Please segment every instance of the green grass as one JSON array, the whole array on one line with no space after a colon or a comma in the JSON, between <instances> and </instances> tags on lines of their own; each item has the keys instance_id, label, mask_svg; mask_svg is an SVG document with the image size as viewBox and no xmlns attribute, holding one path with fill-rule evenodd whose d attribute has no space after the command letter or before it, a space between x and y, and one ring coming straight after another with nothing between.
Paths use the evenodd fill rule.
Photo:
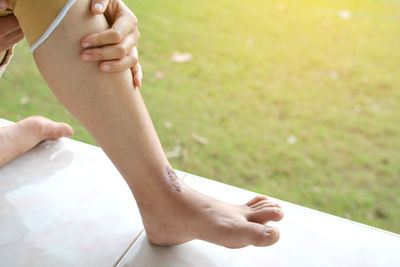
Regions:
<instances>
[{"instance_id":1,"label":"green grass","mask_svg":"<svg viewBox=\"0 0 400 267\"><path fill-rule=\"evenodd\" d=\"M145 77L142 92L165 150L170 151L178 144L184 149L186 156L171 160L174 167L193 173L388 230L400 233L400 89L400 15L400 1L390 0L329 1L317 0L311 1L287 0L283 1L261 0L240 1L222 0L177 1L167 0L141 1L126 1L140 19L140 55ZM72 124L76 130L75 139L91 143L95 143L84 129L65 110L52 95L37 71L25 44L20 44L12 63L0 85L0 117L17 120L30 115L39 114ZM186 64L171 64L170 57L174 51L191 52L194 60ZM337 10L351 10L352 19L342 20L337 15ZM202 146L192 138L193 133L206 137L210 143ZM156 79L154 75L158 70L165 73L165 79ZM20 102L26 95L31 101L24 106ZM295 136L297 141L293 144L288 143L289 136ZM166 120L172 124L172 128L165 127Z\"/></svg>"}]
</instances>

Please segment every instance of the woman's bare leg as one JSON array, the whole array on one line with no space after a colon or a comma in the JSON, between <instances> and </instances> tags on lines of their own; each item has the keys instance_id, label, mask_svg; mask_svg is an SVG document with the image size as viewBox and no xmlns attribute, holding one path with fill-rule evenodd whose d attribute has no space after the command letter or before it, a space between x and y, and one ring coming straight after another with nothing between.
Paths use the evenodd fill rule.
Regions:
<instances>
[{"instance_id":1,"label":"woman's bare leg","mask_svg":"<svg viewBox=\"0 0 400 267\"><path fill-rule=\"evenodd\" d=\"M133 88L131 73L128 71L120 73L99 73L97 63L85 63L80 60L80 40L91 33L103 30L108 27L104 16L92 16L89 12L89 0L79 0L46 42L41 45L34 53L35 60L43 76L54 93L66 107L88 130L118 168L132 190L139 207L147 234L151 242L161 245L170 245L179 244L194 239L201 239L228 247L240 247L252 244L260 246L271 245L279 239L279 229L266 227L265 222L272 220L277 221L282 218L283 213L279 206L263 197L256 198L244 205L230 205L205 196L187 186L177 178L166 158L139 91Z\"/></svg>"},{"instance_id":2,"label":"woman's bare leg","mask_svg":"<svg viewBox=\"0 0 400 267\"><path fill-rule=\"evenodd\" d=\"M9 126L3 127L0 128L0 167L1 167L22 154L31 149L39 143L45 140L55 140L64 137L68 137L72 136L73 132L72 128L68 125L64 123L57 123L43 117L37 116L27 118Z\"/></svg>"}]
</instances>

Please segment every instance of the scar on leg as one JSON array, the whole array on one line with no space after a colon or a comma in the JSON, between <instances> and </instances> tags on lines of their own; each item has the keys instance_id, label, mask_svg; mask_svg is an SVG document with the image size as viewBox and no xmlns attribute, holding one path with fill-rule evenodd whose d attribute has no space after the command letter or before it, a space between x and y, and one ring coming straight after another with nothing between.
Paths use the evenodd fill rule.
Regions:
<instances>
[{"instance_id":1,"label":"scar on leg","mask_svg":"<svg viewBox=\"0 0 400 267\"><path fill-rule=\"evenodd\" d=\"M167 166L166 169L166 174L167 176L170 180L172 184L173 189L179 192L181 192L183 190L181 180L176 174L173 169L169 166Z\"/></svg>"}]
</instances>

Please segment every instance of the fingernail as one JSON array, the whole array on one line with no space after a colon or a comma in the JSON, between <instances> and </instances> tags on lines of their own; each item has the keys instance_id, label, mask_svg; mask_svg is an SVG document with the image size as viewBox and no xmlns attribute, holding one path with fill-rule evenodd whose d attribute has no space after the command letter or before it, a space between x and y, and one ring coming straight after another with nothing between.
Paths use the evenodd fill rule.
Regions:
<instances>
[{"instance_id":1,"label":"fingernail","mask_svg":"<svg viewBox=\"0 0 400 267\"><path fill-rule=\"evenodd\" d=\"M103 70L106 71L110 71L111 69L111 65L107 64L103 64L102 67Z\"/></svg>"},{"instance_id":2,"label":"fingernail","mask_svg":"<svg viewBox=\"0 0 400 267\"><path fill-rule=\"evenodd\" d=\"M103 5L100 3L96 3L94 6L94 10L98 12L102 12L103 10Z\"/></svg>"},{"instance_id":3,"label":"fingernail","mask_svg":"<svg viewBox=\"0 0 400 267\"><path fill-rule=\"evenodd\" d=\"M89 42L87 41L83 43L82 46L82 47L86 48L91 46L92 44Z\"/></svg>"},{"instance_id":4,"label":"fingernail","mask_svg":"<svg viewBox=\"0 0 400 267\"><path fill-rule=\"evenodd\" d=\"M279 208L275 208L275 212L277 213L281 213L281 209Z\"/></svg>"},{"instance_id":5,"label":"fingernail","mask_svg":"<svg viewBox=\"0 0 400 267\"><path fill-rule=\"evenodd\" d=\"M86 53L82 55L83 60L88 61L92 59L94 57L90 54Z\"/></svg>"},{"instance_id":6,"label":"fingernail","mask_svg":"<svg viewBox=\"0 0 400 267\"><path fill-rule=\"evenodd\" d=\"M0 10L3 10L8 8L7 3L3 2L0 2Z\"/></svg>"}]
</instances>

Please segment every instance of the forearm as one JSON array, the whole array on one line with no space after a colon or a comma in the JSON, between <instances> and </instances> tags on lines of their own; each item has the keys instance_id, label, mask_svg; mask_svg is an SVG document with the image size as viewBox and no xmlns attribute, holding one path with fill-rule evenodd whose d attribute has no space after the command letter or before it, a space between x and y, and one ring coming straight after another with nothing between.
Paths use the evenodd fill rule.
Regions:
<instances>
[{"instance_id":1,"label":"forearm","mask_svg":"<svg viewBox=\"0 0 400 267\"><path fill-rule=\"evenodd\" d=\"M52 34L48 40L35 50L34 55L37 66L50 87L57 97L91 134L112 160L133 190L139 182L142 187L146 187L146 183L154 183L145 177L160 174L168 164L157 136L138 89L133 89L132 78L130 71L118 73L103 73L99 71L98 63L86 63L81 61L79 57L80 51L79 43L82 38L90 33L101 31L108 27L107 23L103 15L95 16L91 15L89 9L89 0L80 0L74 6L62 22Z\"/></svg>"}]
</instances>

